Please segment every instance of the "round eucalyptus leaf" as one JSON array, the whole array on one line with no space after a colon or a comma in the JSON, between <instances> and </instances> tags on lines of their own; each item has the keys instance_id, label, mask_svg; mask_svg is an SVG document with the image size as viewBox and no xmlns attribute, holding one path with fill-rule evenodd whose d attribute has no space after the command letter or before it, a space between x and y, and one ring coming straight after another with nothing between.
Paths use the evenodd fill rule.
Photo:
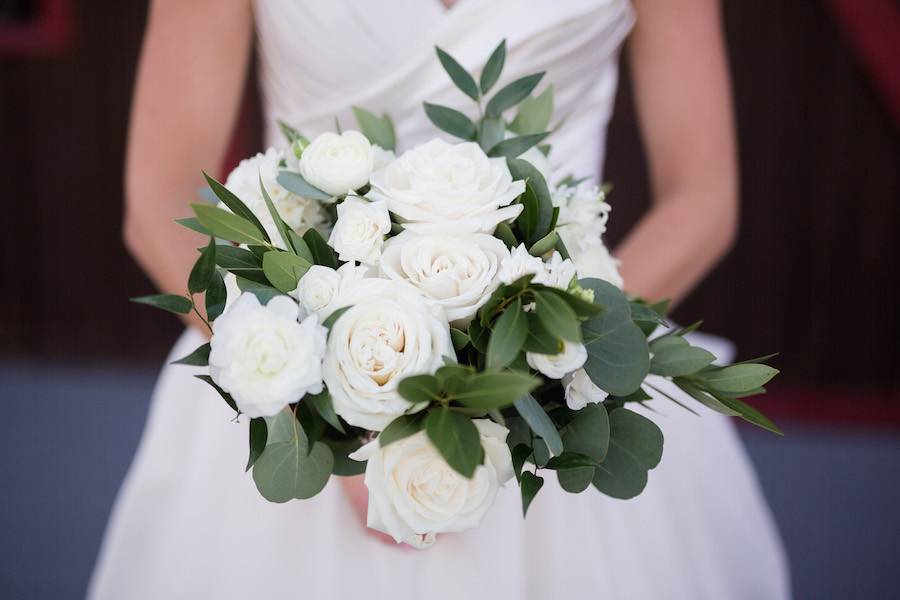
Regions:
<instances>
[{"instance_id":1,"label":"round eucalyptus leaf","mask_svg":"<svg viewBox=\"0 0 900 600\"><path fill-rule=\"evenodd\" d=\"M263 497L272 502L283 503L293 499L304 499L313 497L323 489L332 472L334 459L331 449L324 443L316 442L307 454L297 441L293 440L269 445L253 466L253 478L257 488Z\"/></svg>"}]
</instances>

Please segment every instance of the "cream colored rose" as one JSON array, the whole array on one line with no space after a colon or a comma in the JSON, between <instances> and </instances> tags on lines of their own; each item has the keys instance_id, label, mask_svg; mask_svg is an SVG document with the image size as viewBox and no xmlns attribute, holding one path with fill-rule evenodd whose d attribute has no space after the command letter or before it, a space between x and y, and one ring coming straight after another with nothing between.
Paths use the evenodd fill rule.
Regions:
<instances>
[{"instance_id":1,"label":"cream colored rose","mask_svg":"<svg viewBox=\"0 0 900 600\"><path fill-rule=\"evenodd\" d=\"M342 133L326 132L316 137L308 147L303 150L299 163L300 173L306 181L323 191L334 196L345 194L350 190L356 190L366 185L374 168L375 154L372 146L366 137L357 131L350 130Z\"/></svg>"},{"instance_id":2,"label":"cream colored rose","mask_svg":"<svg viewBox=\"0 0 900 600\"><path fill-rule=\"evenodd\" d=\"M473 142L451 144L440 139L434 139L404 153L386 167L373 173L369 197L386 202L389 210L404 221L406 229L420 233L492 233L499 222L513 220L522 211L522 205L510 205L525 189L524 181L513 181L504 158L490 158Z\"/></svg>"},{"instance_id":3,"label":"cream colored rose","mask_svg":"<svg viewBox=\"0 0 900 600\"><path fill-rule=\"evenodd\" d=\"M587 359L587 351L583 344L575 342L563 341L563 348L557 355L550 355L528 352L526 354L527 363L533 368L552 379L561 379L566 375L582 367Z\"/></svg>"},{"instance_id":4,"label":"cream colored rose","mask_svg":"<svg viewBox=\"0 0 900 600\"><path fill-rule=\"evenodd\" d=\"M415 288L403 282L373 278L359 280L343 291L335 302L340 306L353 306L337 319L331 329L323 368L325 381L333 399L335 411L351 425L379 431L401 414L421 410L424 406L413 406L399 395L397 388L400 380L411 375L435 372L444 362L444 357L455 358L445 314L440 307L427 302Z\"/></svg>"},{"instance_id":5,"label":"cream colored rose","mask_svg":"<svg viewBox=\"0 0 900 600\"><path fill-rule=\"evenodd\" d=\"M342 261L357 261L371 265L378 264L385 235L390 231L391 225L389 214L384 202L371 202L354 197L348 197L337 206L337 219L328 242Z\"/></svg>"},{"instance_id":6,"label":"cream colored rose","mask_svg":"<svg viewBox=\"0 0 900 600\"><path fill-rule=\"evenodd\" d=\"M386 244L380 262L382 275L391 279L406 281L416 287L427 297L443 307L449 321L457 325L465 326L481 305L485 303L499 284L498 273L500 263L510 255L504 243L489 234L433 235L422 236L405 230Z\"/></svg>"},{"instance_id":7,"label":"cream colored rose","mask_svg":"<svg viewBox=\"0 0 900 600\"><path fill-rule=\"evenodd\" d=\"M364 278L368 269L363 266L358 266L352 262L347 262L336 270L322 265L312 265L298 283L298 287L291 293L299 302L302 316L306 316L314 313L318 314L321 320L327 319L335 309L342 308L337 302L341 292L354 282Z\"/></svg>"},{"instance_id":8,"label":"cream colored rose","mask_svg":"<svg viewBox=\"0 0 900 600\"><path fill-rule=\"evenodd\" d=\"M295 302L286 296L275 297L264 307L252 293L243 293L213 324L209 368L211 377L222 389L231 394L240 410L252 418L273 415L290 403L297 402L307 393L318 393L322 391L322 360L326 346L326 329L320 325L317 316L313 315L298 323L298 308Z\"/></svg>"},{"instance_id":9,"label":"cream colored rose","mask_svg":"<svg viewBox=\"0 0 900 600\"><path fill-rule=\"evenodd\" d=\"M474 422L479 431L485 455L484 463L478 466L472 478L467 479L452 469L422 431L382 448L377 439L350 455L357 460L367 460L365 482L369 491L368 526L391 536L399 543L404 542L423 549L434 543L437 534L461 531L477 527L494 502L498 488L512 478L513 472L510 452L505 441L508 429L483 418Z\"/></svg>"}]
</instances>

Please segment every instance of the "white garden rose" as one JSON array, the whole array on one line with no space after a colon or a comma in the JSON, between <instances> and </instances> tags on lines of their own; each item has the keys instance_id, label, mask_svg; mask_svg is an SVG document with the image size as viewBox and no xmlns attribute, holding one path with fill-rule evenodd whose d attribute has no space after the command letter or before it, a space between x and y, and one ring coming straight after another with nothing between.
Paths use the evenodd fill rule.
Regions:
<instances>
[{"instance_id":1,"label":"white garden rose","mask_svg":"<svg viewBox=\"0 0 900 600\"><path fill-rule=\"evenodd\" d=\"M499 285L498 273L501 262L509 257L509 252L503 242L489 234L433 235L420 235L407 230L387 242L381 258L380 265L382 275L391 279L406 281L416 287L427 297L443 307L450 322L464 327Z\"/></svg>"},{"instance_id":2,"label":"white garden rose","mask_svg":"<svg viewBox=\"0 0 900 600\"><path fill-rule=\"evenodd\" d=\"M522 210L522 205L510 205L525 189L525 181L513 181L504 158L489 158L475 142L452 144L440 139L434 139L404 153L386 167L373 173L369 197L386 202L389 210L403 220L406 229L424 234L435 233L492 233L499 222L514 220Z\"/></svg>"},{"instance_id":3,"label":"white garden rose","mask_svg":"<svg viewBox=\"0 0 900 600\"><path fill-rule=\"evenodd\" d=\"M251 418L274 415L290 403L297 402L307 393L318 393L322 391L322 359L325 352L327 330L319 324L318 317L313 315L298 323L298 308L295 302L286 296L277 296L263 306L252 293L243 293L226 312L214 321L209 360L210 376L221 388L232 395L239 409Z\"/></svg>"},{"instance_id":4,"label":"white garden rose","mask_svg":"<svg viewBox=\"0 0 900 600\"><path fill-rule=\"evenodd\" d=\"M346 289L354 282L364 278L368 270L366 266L359 266L352 262L347 262L336 270L322 265L312 265L298 282L298 286L291 294L299 301L302 317L315 313L324 321L335 310L341 307L337 302L342 290Z\"/></svg>"},{"instance_id":5,"label":"white garden rose","mask_svg":"<svg viewBox=\"0 0 900 600\"><path fill-rule=\"evenodd\" d=\"M277 178L284 156L282 152L274 148L270 148L265 152L244 160L229 174L225 182L225 187L243 201L258 219L275 245L284 248L283 242L264 200L260 187L260 176L267 192L282 219L292 229L300 234L311 228L326 229L328 221L328 217L319 201L307 199L290 192L277 183ZM222 203L221 208L228 210Z\"/></svg>"},{"instance_id":6,"label":"white garden rose","mask_svg":"<svg viewBox=\"0 0 900 600\"><path fill-rule=\"evenodd\" d=\"M579 410L590 404L595 404L603 401L607 398L608 393L596 386L590 378L584 369L579 369L563 379L566 403L569 409L574 410Z\"/></svg>"},{"instance_id":7,"label":"white garden rose","mask_svg":"<svg viewBox=\"0 0 900 600\"><path fill-rule=\"evenodd\" d=\"M498 489L514 476L510 453L505 441L509 430L489 420L474 420L479 432L485 458L483 464L479 465L471 479L465 478L450 467L423 431L383 447L376 439L349 456L355 460L367 460L365 483L369 491L367 526L392 536L398 543L403 542L423 549L434 543L437 534L461 531L477 527L494 502Z\"/></svg>"},{"instance_id":8,"label":"white garden rose","mask_svg":"<svg viewBox=\"0 0 900 600\"><path fill-rule=\"evenodd\" d=\"M574 261L577 266L579 277L597 278L608 282L621 289L625 283L618 269L619 261L612 256L601 241L584 247L577 255L573 255Z\"/></svg>"},{"instance_id":9,"label":"white garden rose","mask_svg":"<svg viewBox=\"0 0 900 600\"><path fill-rule=\"evenodd\" d=\"M499 278L502 283L510 284L526 275L530 274L534 275L533 281L538 282L546 278L547 273L546 266L543 260L539 257L532 256L529 252L525 244L521 244L510 251L510 255L501 262L499 274Z\"/></svg>"},{"instance_id":10,"label":"white garden rose","mask_svg":"<svg viewBox=\"0 0 900 600\"><path fill-rule=\"evenodd\" d=\"M582 367L587 359L587 351L583 344L575 342L563 341L563 347L560 353L553 355L526 352L526 360L529 365L551 379L561 379L566 375Z\"/></svg>"},{"instance_id":11,"label":"white garden rose","mask_svg":"<svg viewBox=\"0 0 900 600\"><path fill-rule=\"evenodd\" d=\"M380 201L372 202L354 197L348 197L337 206L337 219L328 242L342 261L357 261L371 265L377 264L381 254L384 237L391 229L390 217L385 203Z\"/></svg>"},{"instance_id":12,"label":"white garden rose","mask_svg":"<svg viewBox=\"0 0 900 600\"><path fill-rule=\"evenodd\" d=\"M331 329L323 368L324 378L332 397L335 411L351 425L379 431L401 414L423 409L425 405L413 406L397 392L399 381L408 376L434 372L443 365L445 357L455 358L445 314L440 307L427 301L415 288L403 282L384 279L370 278L356 281L341 293L336 301L340 306L352 306L335 321Z\"/></svg>"},{"instance_id":13,"label":"white garden rose","mask_svg":"<svg viewBox=\"0 0 900 600\"><path fill-rule=\"evenodd\" d=\"M362 187L367 183L374 168L375 155L372 145L365 136L357 131L350 130L342 133L327 132L318 136L303 150L299 163L300 173L307 182L334 197Z\"/></svg>"}]
</instances>

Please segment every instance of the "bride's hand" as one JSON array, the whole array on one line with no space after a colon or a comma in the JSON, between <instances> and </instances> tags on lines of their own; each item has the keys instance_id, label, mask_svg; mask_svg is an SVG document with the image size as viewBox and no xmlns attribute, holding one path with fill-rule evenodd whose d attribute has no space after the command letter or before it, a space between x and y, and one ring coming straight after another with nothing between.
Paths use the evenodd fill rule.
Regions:
<instances>
[{"instance_id":1,"label":"bride's hand","mask_svg":"<svg viewBox=\"0 0 900 600\"><path fill-rule=\"evenodd\" d=\"M360 525L363 527L366 534L386 544L393 546L398 546L395 540L389 536L381 532L366 527L368 504L368 491L364 483L362 474L351 477L341 477L341 484L344 491L354 510L358 514Z\"/></svg>"}]
</instances>

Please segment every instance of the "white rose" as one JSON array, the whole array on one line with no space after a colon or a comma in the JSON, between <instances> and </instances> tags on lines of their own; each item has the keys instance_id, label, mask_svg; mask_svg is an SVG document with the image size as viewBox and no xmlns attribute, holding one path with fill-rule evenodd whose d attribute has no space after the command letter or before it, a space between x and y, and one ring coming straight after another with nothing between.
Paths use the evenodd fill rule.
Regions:
<instances>
[{"instance_id":1,"label":"white rose","mask_svg":"<svg viewBox=\"0 0 900 600\"><path fill-rule=\"evenodd\" d=\"M276 296L263 307L252 293L243 293L226 312L214 321L209 366L211 377L222 389L231 394L240 410L252 418L274 415L290 403L298 401L307 393L318 393L322 391L322 360L326 347L326 330L314 315L298 323L298 306L287 296Z\"/></svg>"},{"instance_id":2,"label":"white rose","mask_svg":"<svg viewBox=\"0 0 900 600\"><path fill-rule=\"evenodd\" d=\"M352 262L347 262L336 270L320 265L313 265L300 280L296 289L291 294L300 302L301 314L305 316L315 313L324 321L335 310L342 307L337 303L341 292L354 282L364 278L367 272L367 267L359 266Z\"/></svg>"},{"instance_id":3,"label":"white rose","mask_svg":"<svg viewBox=\"0 0 900 600\"><path fill-rule=\"evenodd\" d=\"M608 394L594 384L584 369L579 369L563 379L566 403L569 409L574 410L579 410L590 404L598 403L603 401L607 398Z\"/></svg>"},{"instance_id":4,"label":"white rose","mask_svg":"<svg viewBox=\"0 0 900 600\"><path fill-rule=\"evenodd\" d=\"M372 265L378 262L385 236L391 229L390 217L385 202L370 202L354 197L348 197L337 206L337 219L328 242L338 253L341 261L357 261Z\"/></svg>"},{"instance_id":5,"label":"white rose","mask_svg":"<svg viewBox=\"0 0 900 600\"><path fill-rule=\"evenodd\" d=\"M264 200L259 183L261 177L265 188L282 219L293 230L301 234L310 228L324 229L328 222L327 215L319 201L307 199L290 192L277 183L277 177L285 154L274 148L270 148L265 152L244 160L229 174L225 182L225 187L243 201L259 220L275 245L284 248L283 242ZM228 210L222 203L221 208Z\"/></svg>"},{"instance_id":6,"label":"white rose","mask_svg":"<svg viewBox=\"0 0 900 600\"><path fill-rule=\"evenodd\" d=\"M574 262L570 259L563 259L559 252L554 251L549 262L546 263L545 275L537 282L552 287L567 290L573 278L577 277L577 268Z\"/></svg>"},{"instance_id":7,"label":"white rose","mask_svg":"<svg viewBox=\"0 0 900 600\"><path fill-rule=\"evenodd\" d=\"M370 181L372 186L369 197L386 202L389 210L405 221L405 228L420 233L492 233L499 222L513 220L522 211L522 205L510 205L525 189L525 181L513 181L504 158L489 158L476 143L466 142L454 145L439 139L434 139L406 152L386 167L373 173Z\"/></svg>"},{"instance_id":8,"label":"white rose","mask_svg":"<svg viewBox=\"0 0 900 600\"><path fill-rule=\"evenodd\" d=\"M479 431L485 455L484 463L478 466L472 478L466 479L449 466L423 431L382 448L376 439L349 456L357 460L367 460L365 482L369 492L367 526L392 536L398 543L404 542L423 549L434 543L437 534L461 531L477 527L494 502L498 488L512 478L513 474L510 452L505 441L509 430L491 421L481 419L474 422Z\"/></svg>"},{"instance_id":9,"label":"white rose","mask_svg":"<svg viewBox=\"0 0 900 600\"><path fill-rule=\"evenodd\" d=\"M596 185L584 183L577 186L560 186L552 191L552 202L560 210L557 222L557 230L573 258L589 245L599 242L605 232L611 206L605 202L605 196Z\"/></svg>"},{"instance_id":10,"label":"white rose","mask_svg":"<svg viewBox=\"0 0 900 600\"><path fill-rule=\"evenodd\" d=\"M396 159L395 153L391 150L384 149L380 146L372 144L374 161L373 167L373 171L381 170Z\"/></svg>"},{"instance_id":11,"label":"white rose","mask_svg":"<svg viewBox=\"0 0 900 600\"><path fill-rule=\"evenodd\" d=\"M300 173L307 182L325 192L334 196L345 194L349 190L359 189L367 183L374 167L375 156L372 145L363 134L353 130L341 133L327 132L316 137L308 147L303 150L300 160Z\"/></svg>"},{"instance_id":12,"label":"white rose","mask_svg":"<svg viewBox=\"0 0 900 600\"><path fill-rule=\"evenodd\" d=\"M409 231L405 231L387 242L381 258L380 267L383 275L392 279L406 281L416 287L427 297L443 307L450 322L465 325L499 285L498 274L500 262L509 257L509 252L503 242L488 234L436 235L423 236Z\"/></svg>"},{"instance_id":13,"label":"white rose","mask_svg":"<svg viewBox=\"0 0 900 600\"><path fill-rule=\"evenodd\" d=\"M545 278L547 274L545 264L541 258L530 255L525 244L521 244L517 247L512 249L509 256L502 261L500 266L499 277L500 281L506 284L510 284L524 276L530 274L534 275L533 281L539 282Z\"/></svg>"},{"instance_id":14,"label":"white rose","mask_svg":"<svg viewBox=\"0 0 900 600\"><path fill-rule=\"evenodd\" d=\"M587 351L583 344L575 342L563 341L563 347L560 353L553 355L526 352L526 361L533 368L552 379L561 379L566 375L582 367L587 359Z\"/></svg>"},{"instance_id":15,"label":"white rose","mask_svg":"<svg viewBox=\"0 0 900 600\"><path fill-rule=\"evenodd\" d=\"M618 269L619 261L610 255L603 242L598 242L586 246L576 255L572 255L577 266L579 277L599 278L612 284L621 289L624 283L623 279Z\"/></svg>"},{"instance_id":16,"label":"white rose","mask_svg":"<svg viewBox=\"0 0 900 600\"><path fill-rule=\"evenodd\" d=\"M352 425L379 431L401 414L421 410L425 405L413 406L398 394L397 388L400 381L407 376L435 372L444 362L444 357L455 358L445 314L440 307L426 301L416 289L406 283L384 279L369 278L355 282L342 292L336 302L341 306L352 306L337 319L331 329L323 368L324 378L333 399L335 411Z\"/></svg>"}]
</instances>

